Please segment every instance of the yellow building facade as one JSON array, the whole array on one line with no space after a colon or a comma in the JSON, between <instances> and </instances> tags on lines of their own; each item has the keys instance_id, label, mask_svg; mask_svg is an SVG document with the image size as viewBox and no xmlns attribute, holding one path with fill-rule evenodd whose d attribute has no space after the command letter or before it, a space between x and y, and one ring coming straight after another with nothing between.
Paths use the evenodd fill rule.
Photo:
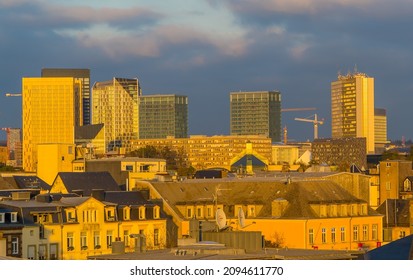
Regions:
<instances>
[{"instance_id":1,"label":"yellow building facade","mask_svg":"<svg viewBox=\"0 0 413 280\"><path fill-rule=\"evenodd\" d=\"M272 153L271 148L271 139L267 137L258 135L242 136L230 136L220 135L214 136L196 135L192 135L188 138L177 138L169 137L165 139L140 139L132 141L133 151L147 146L162 147L170 147L179 153L184 155L189 164L197 170L211 168L223 168L230 169L232 160L246 149L246 145L249 141L252 145L254 152L260 155L270 162Z\"/></svg>"},{"instance_id":2,"label":"yellow building facade","mask_svg":"<svg viewBox=\"0 0 413 280\"><path fill-rule=\"evenodd\" d=\"M79 80L72 78L36 78L22 78L22 85L23 140L23 167L25 171L32 172L37 170L38 157L37 148L37 144L55 143L74 144L74 129L75 125L81 125L82 116L81 83Z\"/></svg>"},{"instance_id":3,"label":"yellow building facade","mask_svg":"<svg viewBox=\"0 0 413 280\"><path fill-rule=\"evenodd\" d=\"M165 202L164 210L172 216L174 221L178 226L178 237L191 236L190 222L195 219L208 222L213 225L217 219L216 211L221 208L225 214L226 225L234 230L245 231L261 231L265 240L277 247L307 249L328 249L351 250L364 249L369 250L381 245L383 241L383 216L375 212L369 207L367 202L356 198L331 181L306 181L288 184L277 182L254 182L249 180L245 182L240 181L236 182L168 183L141 183L141 189L148 188L152 198L162 198ZM240 225L239 214L241 209L245 216L244 222Z\"/></svg>"},{"instance_id":4,"label":"yellow building facade","mask_svg":"<svg viewBox=\"0 0 413 280\"><path fill-rule=\"evenodd\" d=\"M37 172L37 176L47 183L47 184L52 185L56 177L59 172L72 172L72 163L75 159L75 146L71 144L38 144L38 157Z\"/></svg>"}]
</instances>

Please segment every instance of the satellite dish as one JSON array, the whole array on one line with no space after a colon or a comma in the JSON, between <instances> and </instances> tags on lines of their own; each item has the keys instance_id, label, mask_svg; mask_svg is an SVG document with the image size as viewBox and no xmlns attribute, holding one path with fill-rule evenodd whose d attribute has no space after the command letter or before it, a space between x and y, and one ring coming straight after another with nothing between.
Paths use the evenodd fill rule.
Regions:
<instances>
[{"instance_id":1,"label":"satellite dish","mask_svg":"<svg viewBox=\"0 0 413 280\"><path fill-rule=\"evenodd\" d=\"M216 222L218 226L219 229L222 229L226 227L226 216L223 210L222 209L218 209L216 212Z\"/></svg>"},{"instance_id":2,"label":"satellite dish","mask_svg":"<svg viewBox=\"0 0 413 280\"><path fill-rule=\"evenodd\" d=\"M238 222L241 228L244 228L245 226L245 215L243 209L240 207L238 210Z\"/></svg>"}]
</instances>

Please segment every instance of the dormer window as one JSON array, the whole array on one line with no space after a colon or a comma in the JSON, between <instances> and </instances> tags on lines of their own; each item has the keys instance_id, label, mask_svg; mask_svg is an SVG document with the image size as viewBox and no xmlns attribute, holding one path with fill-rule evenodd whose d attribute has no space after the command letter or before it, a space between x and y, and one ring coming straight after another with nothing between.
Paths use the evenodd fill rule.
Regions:
<instances>
[{"instance_id":1,"label":"dormer window","mask_svg":"<svg viewBox=\"0 0 413 280\"><path fill-rule=\"evenodd\" d=\"M255 209L255 205L249 205L248 208L248 217L255 217L256 215Z\"/></svg>"},{"instance_id":2,"label":"dormer window","mask_svg":"<svg viewBox=\"0 0 413 280\"><path fill-rule=\"evenodd\" d=\"M0 223L5 223L5 213L0 213Z\"/></svg>"},{"instance_id":3,"label":"dormer window","mask_svg":"<svg viewBox=\"0 0 413 280\"><path fill-rule=\"evenodd\" d=\"M75 212L76 211L70 210L68 211L67 212L67 221L70 222L74 222L76 221Z\"/></svg>"},{"instance_id":4,"label":"dormer window","mask_svg":"<svg viewBox=\"0 0 413 280\"><path fill-rule=\"evenodd\" d=\"M125 207L123 210L123 220L130 220L130 209L129 207Z\"/></svg>"},{"instance_id":5,"label":"dormer window","mask_svg":"<svg viewBox=\"0 0 413 280\"><path fill-rule=\"evenodd\" d=\"M17 212L12 212L10 217L11 217L11 222L13 223L17 223Z\"/></svg>"},{"instance_id":6,"label":"dormer window","mask_svg":"<svg viewBox=\"0 0 413 280\"><path fill-rule=\"evenodd\" d=\"M155 212L153 213L154 219L159 219L160 217L160 208L159 206L155 206L153 210Z\"/></svg>"},{"instance_id":7,"label":"dormer window","mask_svg":"<svg viewBox=\"0 0 413 280\"><path fill-rule=\"evenodd\" d=\"M115 219L115 212L113 208L109 208L111 209L107 209L106 212L106 216L108 221L114 221Z\"/></svg>"},{"instance_id":8,"label":"dormer window","mask_svg":"<svg viewBox=\"0 0 413 280\"><path fill-rule=\"evenodd\" d=\"M140 206L142 207L139 207L139 218L140 220L144 220L146 217L146 210L144 206Z\"/></svg>"}]
</instances>

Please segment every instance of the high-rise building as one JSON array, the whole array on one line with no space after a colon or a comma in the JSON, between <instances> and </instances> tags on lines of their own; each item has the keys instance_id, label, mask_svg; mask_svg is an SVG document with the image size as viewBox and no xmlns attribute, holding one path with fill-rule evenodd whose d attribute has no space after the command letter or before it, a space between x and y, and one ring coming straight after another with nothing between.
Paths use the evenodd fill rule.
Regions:
<instances>
[{"instance_id":1,"label":"high-rise building","mask_svg":"<svg viewBox=\"0 0 413 280\"><path fill-rule=\"evenodd\" d=\"M345 76L339 75L337 81L331 82L331 99L332 121L332 138L362 137L366 137L366 150L369 155L375 152L375 136L374 113L374 78L370 77L363 73L354 72Z\"/></svg>"},{"instance_id":2,"label":"high-rise building","mask_svg":"<svg viewBox=\"0 0 413 280\"><path fill-rule=\"evenodd\" d=\"M230 135L263 135L272 139L273 142L281 142L281 93L277 91L255 91L251 92L230 92Z\"/></svg>"},{"instance_id":3,"label":"high-rise building","mask_svg":"<svg viewBox=\"0 0 413 280\"><path fill-rule=\"evenodd\" d=\"M93 85L92 106L92 124L104 124L105 141L107 146L106 152L114 151L123 148L126 153L130 150L130 140L138 138L139 130L139 113L138 100L141 93L141 88L138 79L114 78L112 80L97 82Z\"/></svg>"},{"instance_id":4,"label":"high-rise building","mask_svg":"<svg viewBox=\"0 0 413 280\"><path fill-rule=\"evenodd\" d=\"M91 108L90 79L90 69L77 69L55 68L43 68L41 72L41 77L72 77L80 80L82 85L82 89L81 91L82 95L79 100L81 104L79 108L82 111L78 114L81 116L81 122L77 125L87 125L91 124Z\"/></svg>"},{"instance_id":5,"label":"high-rise building","mask_svg":"<svg viewBox=\"0 0 413 280\"><path fill-rule=\"evenodd\" d=\"M70 77L49 78L43 77L35 77L31 78L22 78L22 89L23 139L23 167L25 171L33 172L37 170L37 145L42 144L56 143L65 144L74 144L74 127L81 124L80 112L80 102L78 102L82 88L80 80Z\"/></svg>"},{"instance_id":6,"label":"high-rise building","mask_svg":"<svg viewBox=\"0 0 413 280\"><path fill-rule=\"evenodd\" d=\"M183 138L187 137L188 125L188 98L185 96L171 94L167 95L155 95L139 96L139 139L144 139L165 138L169 136L172 136L176 138Z\"/></svg>"},{"instance_id":7,"label":"high-rise building","mask_svg":"<svg viewBox=\"0 0 413 280\"><path fill-rule=\"evenodd\" d=\"M375 129L375 141L376 153L382 153L385 149L385 145L389 143L388 139L387 138L387 117L386 110L382 108L375 108L375 115L374 119Z\"/></svg>"}]
</instances>

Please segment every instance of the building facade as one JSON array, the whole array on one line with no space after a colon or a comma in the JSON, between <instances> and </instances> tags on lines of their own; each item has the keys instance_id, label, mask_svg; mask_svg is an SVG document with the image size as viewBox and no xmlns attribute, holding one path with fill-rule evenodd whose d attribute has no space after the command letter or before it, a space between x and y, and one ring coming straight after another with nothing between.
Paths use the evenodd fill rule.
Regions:
<instances>
[{"instance_id":1,"label":"building facade","mask_svg":"<svg viewBox=\"0 0 413 280\"><path fill-rule=\"evenodd\" d=\"M186 138L188 130L188 98L185 96L170 94L172 95L155 95L139 96L139 138L144 139L165 138L168 136L172 136L176 138Z\"/></svg>"},{"instance_id":2,"label":"building facade","mask_svg":"<svg viewBox=\"0 0 413 280\"><path fill-rule=\"evenodd\" d=\"M312 145L312 160L317 164L321 164L325 163L329 165L337 166L340 171L348 171L352 165L356 165L360 170L367 168L366 151L366 138L340 138L338 139L315 139Z\"/></svg>"},{"instance_id":3,"label":"building facade","mask_svg":"<svg viewBox=\"0 0 413 280\"><path fill-rule=\"evenodd\" d=\"M113 151L122 148L127 151L130 150L130 140L138 138L139 132L139 121L138 100L141 93L140 85L138 79L114 78L112 80L100 82L96 82L93 87L92 106L92 124L104 124L106 148L106 152Z\"/></svg>"},{"instance_id":4,"label":"building facade","mask_svg":"<svg viewBox=\"0 0 413 280\"><path fill-rule=\"evenodd\" d=\"M277 91L255 91L251 92L230 92L230 135L262 135L271 138L272 142L281 142L281 93Z\"/></svg>"},{"instance_id":5,"label":"building facade","mask_svg":"<svg viewBox=\"0 0 413 280\"><path fill-rule=\"evenodd\" d=\"M332 138L366 137L366 149L368 154L373 154L375 151L375 136L374 113L374 78L370 77L363 73L356 72L345 76L339 75L337 81L331 82L331 99L332 121Z\"/></svg>"},{"instance_id":6,"label":"building facade","mask_svg":"<svg viewBox=\"0 0 413 280\"><path fill-rule=\"evenodd\" d=\"M406 177L413 176L412 161L402 160L386 160L380 162L379 169L380 174L379 177L380 186L379 187L379 196L380 204L384 203L388 199L397 199L401 198L401 195L404 190L404 182Z\"/></svg>"},{"instance_id":7,"label":"building facade","mask_svg":"<svg viewBox=\"0 0 413 280\"><path fill-rule=\"evenodd\" d=\"M385 149L385 145L391 142L387 140L387 117L386 110L381 108L375 108L374 124L375 128L375 143L376 153L381 154Z\"/></svg>"},{"instance_id":8,"label":"building facade","mask_svg":"<svg viewBox=\"0 0 413 280\"><path fill-rule=\"evenodd\" d=\"M198 170L203 169L218 167L229 169L231 168L231 161L242 152L246 149L246 143L248 142L252 143L253 150L270 161L272 154L271 139L267 137L258 135L240 136L224 136L220 135L216 136L192 135L188 138L177 138L169 137L165 139L140 139L133 141L133 149L135 150L148 146L152 146L161 148L165 147L169 147L177 152L184 157L188 164Z\"/></svg>"},{"instance_id":9,"label":"building facade","mask_svg":"<svg viewBox=\"0 0 413 280\"><path fill-rule=\"evenodd\" d=\"M80 97L79 102L81 102L79 115L81 115L80 125L87 125L91 124L91 105L90 107L91 102L90 97L91 99L90 88L90 69L74 69L52 68L43 68L41 72L41 77L72 77L77 79L81 81L82 88L81 92L82 94Z\"/></svg>"},{"instance_id":10,"label":"building facade","mask_svg":"<svg viewBox=\"0 0 413 280\"><path fill-rule=\"evenodd\" d=\"M34 77L36 78L22 78L22 92L23 98L22 102L23 124L23 167L25 171L32 172L37 170L37 145L51 143L74 144L74 127L81 124L81 104L80 100L82 87L80 80L68 77L57 78Z\"/></svg>"}]
</instances>

